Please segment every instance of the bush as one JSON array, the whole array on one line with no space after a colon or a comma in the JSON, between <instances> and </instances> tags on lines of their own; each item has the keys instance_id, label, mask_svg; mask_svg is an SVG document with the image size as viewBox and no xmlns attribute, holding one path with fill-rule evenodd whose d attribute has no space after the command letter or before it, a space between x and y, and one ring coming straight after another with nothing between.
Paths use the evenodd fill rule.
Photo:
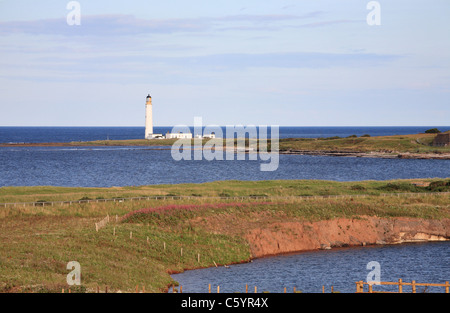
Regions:
<instances>
[{"instance_id":1,"label":"bush","mask_svg":"<svg viewBox=\"0 0 450 313\"><path fill-rule=\"evenodd\" d=\"M428 187L429 190L433 192L441 192L450 191L450 180L448 181L437 181L431 182L429 186Z\"/></svg>"},{"instance_id":2,"label":"bush","mask_svg":"<svg viewBox=\"0 0 450 313\"><path fill-rule=\"evenodd\" d=\"M433 129L429 129L424 132L427 133L434 133L432 134L437 133L441 133L441 132L440 130L436 128L431 128Z\"/></svg>"},{"instance_id":3,"label":"bush","mask_svg":"<svg viewBox=\"0 0 450 313\"><path fill-rule=\"evenodd\" d=\"M359 185L352 185L351 188L351 190L365 190L367 189L363 186Z\"/></svg>"},{"instance_id":4,"label":"bush","mask_svg":"<svg viewBox=\"0 0 450 313\"><path fill-rule=\"evenodd\" d=\"M365 134L360 137L372 137L368 134Z\"/></svg>"},{"instance_id":5,"label":"bush","mask_svg":"<svg viewBox=\"0 0 450 313\"><path fill-rule=\"evenodd\" d=\"M381 190L390 191L395 191L412 192L416 192L421 191L421 188L409 183L389 183L385 185L377 188L377 189Z\"/></svg>"}]
</instances>

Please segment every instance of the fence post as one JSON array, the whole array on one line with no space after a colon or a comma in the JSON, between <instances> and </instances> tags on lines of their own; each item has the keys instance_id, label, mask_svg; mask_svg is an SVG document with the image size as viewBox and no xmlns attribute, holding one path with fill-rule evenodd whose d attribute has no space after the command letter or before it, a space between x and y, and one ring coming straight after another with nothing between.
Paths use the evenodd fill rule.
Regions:
<instances>
[{"instance_id":1,"label":"fence post","mask_svg":"<svg viewBox=\"0 0 450 313\"><path fill-rule=\"evenodd\" d=\"M209 284L208 287L208 293L211 293L211 284Z\"/></svg>"},{"instance_id":2,"label":"fence post","mask_svg":"<svg viewBox=\"0 0 450 313\"><path fill-rule=\"evenodd\" d=\"M412 293L416 293L416 284L414 279L412 282Z\"/></svg>"},{"instance_id":3,"label":"fence post","mask_svg":"<svg viewBox=\"0 0 450 313\"><path fill-rule=\"evenodd\" d=\"M398 292L401 293L403 292L402 283L402 279L399 279L398 286Z\"/></svg>"},{"instance_id":4,"label":"fence post","mask_svg":"<svg viewBox=\"0 0 450 313\"><path fill-rule=\"evenodd\" d=\"M449 293L450 285L449 286L449 281L446 281L445 286L445 293Z\"/></svg>"}]
</instances>

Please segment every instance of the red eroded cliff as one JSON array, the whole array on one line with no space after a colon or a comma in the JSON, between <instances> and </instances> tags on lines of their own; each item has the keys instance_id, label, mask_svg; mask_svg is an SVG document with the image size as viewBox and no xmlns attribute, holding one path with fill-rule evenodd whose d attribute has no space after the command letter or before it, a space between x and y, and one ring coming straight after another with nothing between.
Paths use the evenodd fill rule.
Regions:
<instances>
[{"instance_id":1,"label":"red eroded cliff","mask_svg":"<svg viewBox=\"0 0 450 313\"><path fill-rule=\"evenodd\" d=\"M450 219L434 220L429 220L410 218L382 218L365 216L351 219L342 218L313 222L283 222L273 223L268 227L251 229L244 235L250 246L252 257L257 257L310 250L327 249L335 247L369 245L376 244L393 244L407 242L436 241L450 239Z\"/></svg>"}]
</instances>

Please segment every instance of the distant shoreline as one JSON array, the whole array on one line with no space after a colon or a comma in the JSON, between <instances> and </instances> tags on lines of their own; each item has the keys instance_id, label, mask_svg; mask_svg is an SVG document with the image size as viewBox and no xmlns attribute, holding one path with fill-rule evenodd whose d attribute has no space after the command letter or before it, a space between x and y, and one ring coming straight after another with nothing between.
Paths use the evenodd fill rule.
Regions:
<instances>
[{"instance_id":1,"label":"distant shoreline","mask_svg":"<svg viewBox=\"0 0 450 313\"><path fill-rule=\"evenodd\" d=\"M430 134L417 134L415 135L379 136L375 137L350 137L342 138L338 137L326 138L284 138L279 140L279 153L286 155L305 155L347 157L397 159L425 159L450 160L450 147L435 147L430 144L436 135ZM141 147L164 146L171 146L179 139L159 139L155 140L137 139L130 139L128 140L111 140L60 142L36 143L0 143L0 147L96 147L119 146L137 146ZM210 139L204 139L203 144L207 142ZM248 148L245 152L249 152Z\"/></svg>"},{"instance_id":2,"label":"distant shoreline","mask_svg":"<svg viewBox=\"0 0 450 313\"><path fill-rule=\"evenodd\" d=\"M364 152L342 151L325 151L317 150L313 151L303 150L288 150L284 151L280 151L280 154L297 155L308 155L323 156L346 157L375 158L392 159L429 159L446 160L450 160L450 153L445 153L441 154L437 153L408 153L410 152L402 153L394 152L390 153L386 152Z\"/></svg>"}]
</instances>

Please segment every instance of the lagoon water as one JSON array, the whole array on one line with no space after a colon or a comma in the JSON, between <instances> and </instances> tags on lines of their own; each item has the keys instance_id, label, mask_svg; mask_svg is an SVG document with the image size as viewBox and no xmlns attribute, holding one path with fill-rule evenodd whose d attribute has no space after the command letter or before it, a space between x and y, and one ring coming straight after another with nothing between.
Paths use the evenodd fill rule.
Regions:
<instances>
[{"instance_id":1,"label":"lagoon water","mask_svg":"<svg viewBox=\"0 0 450 313\"><path fill-rule=\"evenodd\" d=\"M278 170L271 172L260 172L261 159L254 161L247 160L217 161L174 161L169 147L0 147L0 186L33 186L40 185L94 187L129 186L156 184L199 183L222 180L314 179L345 181L446 177L450 177L450 160L371 159L367 158L285 155L280 155ZM143 134L143 127L0 127L0 142L63 142L108 139L120 139L141 138ZM422 132L431 127L280 127L280 137L325 137L370 134L371 136L405 134ZM154 130L163 133L172 128L161 127ZM450 127L439 127L444 130Z\"/></svg>"},{"instance_id":2,"label":"lagoon water","mask_svg":"<svg viewBox=\"0 0 450 313\"><path fill-rule=\"evenodd\" d=\"M278 170L270 172L260 172L260 165L265 162L259 159L254 161L246 160L223 161L191 160L174 161L169 147L24 147L14 148L8 147L0 147L0 186L34 186L39 185L86 187L133 186L157 184L196 183L224 180L316 179L342 181L379 180L438 177L443 178L450 177L450 160L379 159L373 158L338 157L293 155L280 155Z\"/></svg>"},{"instance_id":3,"label":"lagoon water","mask_svg":"<svg viewBox=\"0 0 450 313\"><path fill-rule=\"evenodd\" d=\"M203 269L186 271L171 277L181 284L184 293L208 293L208 284L211 284L212 292L216 292L218 284L222 293L245 292L245 285L248 284L249 292L254 292L254 286L258 287L258 292L267 291L273 293L282 293L285 286L288 292L292 292L294 287L299 291L309 293L317 293L322 292L322 285L328 294L331 290L331 285L337 292L351 293L356 291L355 281L367 281L367 277L374 267L367 269L368 263L374 261L379 263L380 269L380 281L398 282L401 278L405 283L414 280L418 283L436 283L443 284L450 279L450 242L435 242L433 243L414 243L398 245L355 247L308 252L257 259L250 263L231 265L228 269L222 266ZM444 287L418 287L417 292L445 292ZM397 291L399 287L387 286L374 286L374 291ZM404 292L411 292L411 287L405 285ZM369 280L375 279L370 275Z\"/></svg>"}]
</instances>

